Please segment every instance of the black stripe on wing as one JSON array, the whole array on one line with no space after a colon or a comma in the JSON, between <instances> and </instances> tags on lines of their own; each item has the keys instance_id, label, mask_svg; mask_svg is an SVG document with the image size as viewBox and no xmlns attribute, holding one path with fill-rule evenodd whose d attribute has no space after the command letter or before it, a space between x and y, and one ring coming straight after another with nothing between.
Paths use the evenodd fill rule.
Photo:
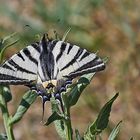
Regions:
<instances>
[{"instance_id":1,"label":"black stripe on wing","mask_svg":"<svg viewBox=\"0 0 140 140\"><path fill-rule=\"evenodd\" d=\"M73 79L79 76L81 76L85 74L93 73L104 70L105 69L105 65L101 65L99 66L98 66L94 68L85 69L82 71L76 71L75 73L73 72L71 73L67 76L64 77L68 78L72 78Z\"/></svg>"},{"instance_id":2,"label":"black stripe on wing","mask_svg":"<svg viewBox=\"0 0 140 140\"><path fill-rule=\"evenodd\" d=\"M50 48L52 52L54 48L55 48L56 44L58 41L59 40L57 40L53 40L51 43L50 47L52 48Z\"/></svg>"},{"instance_id":3,"label":"black stripe on wing","mask_svg":"<svg viewBox=\"0 0 140 140\"><path fill-rule=\"evenodd\" d=\"M76 70L72 72L67 76L65 77L70 78L74 78L78 76L80 76L84 74L92 73L103 70L105 69L105 65L102 60L98 57L96 56L94 59L80 67Z\"/></svg>"},{"instance_id":4,"label":"black stripe on wing","mask_svg":"<svg viewBox=\"0 0 140 140\"><path fill-rule=\"evenodd\" d=\"M18 68L16 69L22 72L25 72L31 74L37 74L33 72L25 69L20 66L11 59L7 61L9 64L16 68ZM21 65L22 65L22 64L21 63Z\"/></svg>"},{"instance_id":5,"label":"black stripe on wing","mask_svg":"<svg viewBox=\"0 0 140 140\"><path fill-rule=\"evenodd\" d=\"M21 58L24 62L25 60L21 53L19 52L18 51L17 55L20 59Z\"/></svg>"},{"instance_id":6,"label":"black stripe on wing","mask_svg":"<svg viewBox=\"0 0 140 140\"><path fill-rule=\"evenodd\" d=\"M38 52L39 54L40 52L39 42L37 42L30 45Z\"/></svg>"},{"instance_id":7,"label":"black stripe on wing","mask_svg":"<svg viewBox=\"0 0 140 140\"><path fill-rule=\"evenodd\" d=\"M0 74L0 84L9 84L9 83L14 85L15 83L15 85L20 84L18 85L23 84L27 84L33 82L26 79L23 79L12 76L5 74Z\"/></svg>"},{"instance_id":8,"label":"black stripe on wing","mask_svg":"<svg viewBox=\"0 0 140 140\"><path fill-rule=\"evenodd\" d=\"M31 61L37 65L38 65L38 61L34 58L32 56L29 50L27 49L29 48L25 48L24 50L23 48L23 52L29 59Z\"/></svg>"},{"instance_id":9,"label":"black stripe on wing","mask_svg":"<svg viewBox=\"0 0 140 140\"><path fill-rule=\"evenodd\" d=\"M82 71L84 69L90 68L101 64L102 63L103 63L97 55L94 59L80 67L75 71Z\"/></svg>"},{"instance_id":10,"label":"black stripe on wing","mask_svg":"<svg viewBox=\"0 0 140 140\"><path fill-rule=\"evenodd\" d=\"M15 71L14 69L5 63L1 66L4 68Z\"/></svg>"},{"instance_id":11,"label":"black stripe on wing","mask_svg":"<svg viewBox=\"0 0 140 140\"><path fill-rule=\"evenodd\" d=\"M69 54L73 46L74 45L70 44L68 49L67 54Z\"/></svg>"},{"instance_id":12,"label":"black stripe on wing","mask_svg":"<svg viewBox=\"0 0 140 140\"><path fill-rule=\"evenodd\" d=\"M66 47L67 44L63 42L61 45L60 49L60 53L58 54L56 58L56 62L58 62L58 61L61 57L62 56L64 51L65 51Z\"/></svg>"},{"instance_id":13,"label":"black stripe on wing","mask_svg":"<svg viewBox=\"0 0 140 140\"><path fill-rule=\"evenodd\" d=\"M60 71L61 71L67 68L71 65L74 64L81 54L82 54L83 50L82 48L79 48L76 54L72 60L63 67Z\"/></svg>"},{"instance_id":14,"label":"black stripe on wing","mask_svg":"<svg viewBox=\"0 0 140 140\"><path fill-rule=\"evenodd\" d=\"M80 61L84 59L86 57L90 55L92 53L90 53L86 51L82 56L80 59Z\"/></svg>"}]
</instances>

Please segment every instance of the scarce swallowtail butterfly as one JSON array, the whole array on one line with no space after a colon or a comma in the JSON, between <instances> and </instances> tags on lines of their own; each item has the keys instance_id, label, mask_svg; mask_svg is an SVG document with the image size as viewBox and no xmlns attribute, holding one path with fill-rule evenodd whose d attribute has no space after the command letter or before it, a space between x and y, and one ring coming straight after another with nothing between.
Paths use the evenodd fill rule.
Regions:
<instances>
[{"instance_id":1,"label":"scarce swallowtail butterfly","mask_svg":"<svg viewBox=\"0 0 140 140\"><path fill-rule=\"evenodd\" d=\"M40 42L33 43L12 56L9 60L5 61L0 67L0 84L11 85L25 85L31 87L31 89L35 89L40 96L42 97L43 101L43 106L46 101L49 101L52 95L57 98L61 97L59 95L61 92L66 90L67 85L71 84L73 79L79 76L90 73L94 73L102 70L106 67L104 63L96 54L88 52L86 49L83 49L75 45L58 40L52 40L47 37L44 35L41 40ZM53 94L49 94L50 89L53 89ZM35 87L33 86L34 84L32 83L35 83Z\"/></svg>"}]
</instances>

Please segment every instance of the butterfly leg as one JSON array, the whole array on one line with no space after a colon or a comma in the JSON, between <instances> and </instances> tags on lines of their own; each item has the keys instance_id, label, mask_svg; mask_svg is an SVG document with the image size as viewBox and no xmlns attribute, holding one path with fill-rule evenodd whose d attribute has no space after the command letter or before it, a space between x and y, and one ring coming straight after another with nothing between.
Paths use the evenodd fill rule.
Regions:
<instances>
[{"instance_id":1,"label":"butterfly leg","mask_svg":"<svg viewBox=\"0 0 140 140\"><path fill-rule=\"evenodd\" d=\"M38 97L39 95L42 99L42 121L44 117L45 106L45 103L48 101L50 101L51 95L52 94L47 94L45 91L37 90Z\"/></svg>"},{"instance_id":2,"label":"butterfly leg","mask_svg":"<svg viewBox=\"0 0 140 140\"><path fill-rule=\"evenodd\" d=\"M55 93L54 96L56 100L58 100L59 103L61 108L62 112L64 112L63 101L62 103L61 93L57 92L59 93Z\"/></svg>"},{"instance_id":3,"label":"butterfly leg","mask_svg":"<svg viewBox=\"0 0 140 140\"><path fill-rule=\"evenodd\" d=\"M68 86L72 84L72 80L68 79L70 80L66 80L65 83L66 84L63 84L59 90L58 89L57 93L54 94L55 99L59 101L60 103L61 108L64 113L64 109L61 95L62 92L66 92Z\"/></svg>"},{"instance_id":4,"label":"butterfly leg","mask_svg":"<svg viewBox=\"0 0 140 140\"><path fill-rule=\"evenodd\" d=\"M42 121L44 117L45 106L45 103L48 101L50 101L50 97L51 98L49 94L47 95L43 95L42 98Z\"/></svg>"},{"instance_id":5,"label":"butterfly leg","mask_svg":"<svg viewBox=\"0 0 140 140\"><path fill-rule=\"evenodd\" d=\"M42 99L42 111L43 109L42 114L42 121L44 117L45 103L48 101L50 101L51 95L46 93L44 90L38 89L39 88L35 85L33 84L27 84L29 85L25 85L30 88L31 91L35 91L39 97L40 96Z\"/></svg>"}]
</instances>

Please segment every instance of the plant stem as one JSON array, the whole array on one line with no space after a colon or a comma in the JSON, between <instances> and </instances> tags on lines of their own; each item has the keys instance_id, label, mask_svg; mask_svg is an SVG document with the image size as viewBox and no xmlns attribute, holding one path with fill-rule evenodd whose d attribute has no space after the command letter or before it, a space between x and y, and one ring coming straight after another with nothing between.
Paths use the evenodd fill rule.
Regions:
<instances>
[{"instance_id":1,"label":"plant stem","mask_svg":"<svg viewBox=\"0 0 140 140\"><path fill-rule=\"evenodd\" d=\"M0 95L0 105L1 109L4 122L4 125L8 139L9 140L15 140L13 133L12 127L13 126L9 124L9 120L10 120L9 114L6 101L5 102L4 94L1 88L0 91L1 92Z\"/></svg>"},{"instance_id":2,"label":"plant stem","mask_svg":"<svg viewBox=\"0 0 140 140\"><path fill-rule=\"evenodd\" d=\"M70 107L67 100L67 95L65 94L62 95L64 106L65 120L65 128L66 136L66 140L73 140L72 134L73 132L72 133L72 128L70 114Z\"/></svg>"},{"instance_id":3,"label":"plant stem","mask_svg":"<svg viewBox=\"0 0 140 140\"><path fill-rule=\"evenodd\" d=\"M66 140L72 140L73 139L72 136L72 128L71 124L70 113L69 115L68 113L67 118L65 121L66 135Z\"/></svg>"}]
</instances>

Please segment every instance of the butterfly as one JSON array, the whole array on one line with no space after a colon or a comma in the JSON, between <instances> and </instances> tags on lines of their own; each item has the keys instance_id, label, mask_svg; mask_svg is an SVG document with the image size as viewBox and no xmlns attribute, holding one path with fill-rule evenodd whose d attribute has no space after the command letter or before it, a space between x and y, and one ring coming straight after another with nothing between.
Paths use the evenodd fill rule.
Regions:
<instances>
[{"instance_id":1,"label":"butterfly","mask_svg":"<svg viewBox=\"0 0 140 140\"><path fill-rule=\"evenodd\" d=\"M68 85L72 84L72 80L82 75L90 73L94 73L105 69L105 64L102 59L97 56L96 54L92 53L91 53L85 49L81 48L78 46L73 44L58 40L54 40L50 39L44 34L40 42L36 42L26 47L15 54L8 60L1 64L0 69L0 84L9 85L25 85L29 87L33 90L33 89L36 90L37 94L42 97L43 101L43 106L46 101L49 101L52 95L56 98L60 98L60 96L59 96L61 92L66 91Z\"/></svg>"}]
</instances>

